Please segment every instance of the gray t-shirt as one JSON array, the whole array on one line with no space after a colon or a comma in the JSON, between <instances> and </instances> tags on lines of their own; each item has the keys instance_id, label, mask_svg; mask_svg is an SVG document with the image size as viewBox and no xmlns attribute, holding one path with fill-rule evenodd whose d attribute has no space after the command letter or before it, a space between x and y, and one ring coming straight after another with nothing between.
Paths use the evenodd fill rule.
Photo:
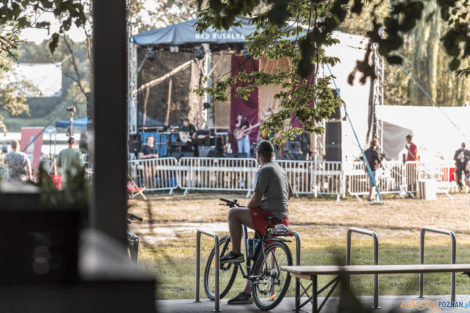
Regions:
<instances>
[{"instance_id":1,"label":"gray t-shirt","mask_svg":"<svg viewBox=\"0 0 470 313\"><path fill-rule=\"evenodd\" d=\"M261 166L256 175L255 192L259 192L264 193L260 203L260 208L269 212L277 217L288 218L289 181L286 172L274 161L265 164Z\"/></svg>"},{"instance_id":2,"label":"gray t-shirt","mask_svg":"<svg viewBox=\"0 0 470 313\"><path fill-rule=\"evenodd\" d=\"M6 155L5 161L7 168L7 176L8 180L21 181L26 179L27 172L25 168L28 162L29 162L25 153L19 152L11 152Z\"/></svg>"}]
</instances>

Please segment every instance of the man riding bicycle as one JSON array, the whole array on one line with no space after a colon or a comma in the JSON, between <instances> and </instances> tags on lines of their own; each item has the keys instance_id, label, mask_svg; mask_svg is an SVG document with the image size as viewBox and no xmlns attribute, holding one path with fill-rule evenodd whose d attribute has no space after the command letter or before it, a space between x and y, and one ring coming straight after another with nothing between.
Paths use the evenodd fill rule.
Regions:
<instances>
[{"instance_id":1,"label":"man riding bicycle","mask_svg":"<svg viewBox=\"0 0 470 313\"><path fill-rule=\"evenodd\" d=\"M256 149L257 162L261 165L256 175L256 180L254 192L246 208L238 207L233 208L229 211L228 218L229 229L232 246L232 251L227 254L220 259L220 264L229 263L240 263L244 262L244 257L241 251L242 224L258 232L263 236L266 230L268 223L266 217L273 216L278 218L279 222L288 226L289 222L288 217L288 201L291 197L293 193L286 173L277 163L273 161L274 156L272 144L268 141L260 141ZM253 304L252 287L248 280L245 289L235 297L229 300L227 304Z\"/></svg>"}]
</instances>

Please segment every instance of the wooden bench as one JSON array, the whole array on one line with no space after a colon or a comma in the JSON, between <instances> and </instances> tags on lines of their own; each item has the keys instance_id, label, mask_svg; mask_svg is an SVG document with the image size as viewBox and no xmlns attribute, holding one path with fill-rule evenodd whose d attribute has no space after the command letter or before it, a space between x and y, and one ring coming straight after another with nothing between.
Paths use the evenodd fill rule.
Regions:
<instances>
[{"instance_id":1,"label":"wooden bench","mask_svg":"<svg viewBox=\"0 0 470 313\"><path fill-rule=\"evenodd\" d=\"M470 272L470 264L409 264L407 265L359 265L337 266L324 265L314 266L283 266L282 270L286 271L291 275L300 279L310 280L312 283L301 293L298 289L301 285L296 283L296 305L295 309L297 313L305 305L310 301L312 304L312 312L317 313L321 310L339 282L339 277L335 278L319 290L318 287L318 275L336 275L345 274L350 275L373 274L392 274L415 273L433 273L456 272ZM320 306L318 306L318 295L332 285L332 287ZM309 299L301 304L300 298L306 293ZM308 289L312 286L312 296L308 296Z\"/></svg>"}]
</instances>

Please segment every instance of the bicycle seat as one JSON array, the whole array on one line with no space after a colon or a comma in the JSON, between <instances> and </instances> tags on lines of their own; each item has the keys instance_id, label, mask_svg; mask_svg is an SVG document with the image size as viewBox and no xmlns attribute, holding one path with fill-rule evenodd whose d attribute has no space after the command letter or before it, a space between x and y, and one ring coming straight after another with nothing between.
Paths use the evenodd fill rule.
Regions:
<instances>
[{"instance_id":1,"label":"bicycle seat","mask_svg":"<svg viewBox=\"0 0 470 313\"><path fill-rule=\"evenodd\" d=\"M270 223L274 223L274 224L278 223L282 223L283 221L283 219L278 217L272 216L266 216L265 219Z\"/></svg>"}]
</instances>

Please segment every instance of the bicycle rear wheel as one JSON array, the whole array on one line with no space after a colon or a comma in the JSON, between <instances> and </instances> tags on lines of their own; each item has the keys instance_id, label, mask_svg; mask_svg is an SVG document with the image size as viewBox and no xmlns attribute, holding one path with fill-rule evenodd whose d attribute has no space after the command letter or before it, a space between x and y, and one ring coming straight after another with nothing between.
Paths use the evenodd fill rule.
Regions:
<instances>
[{"instance_id":1,"label":"bicycle rear wheel","mask_svg":"<svg viewBox=\"0 0 470 313\"><path fill-rule=\"evenodd\" d=\"M253 276L259 276L256 280L253 281L253 294L255 303L258 308L264 310L270 310L276 307L281 302L289 287L291 278L287 272L281 271L281 267L292 265L292 258L290 250L283 242L275 242L268 245L265 250L266 252L266 260L265 260L261 250L253 268Z\"/></svg>"},{"instance_id":2,"label":"bicycle rear wheel","mask_svg":"<svg viewBox=\"0 0 470 313\"><path fill-rule=\"evenodd\" d=\"M219 274L219 284L220 298L223 298L230 290L235 280L238 269L238 264L225 263L220 265ZM211 300L215 300L215 257L214 259L215 251L215 246L210 253L209 257L206 264L204 275L204 286L207 297ZM230 247L230 238L227 236L220 238L219 247L219 253L221 257L230 252L229 245Z\"/></svg>"}]
</instances>

